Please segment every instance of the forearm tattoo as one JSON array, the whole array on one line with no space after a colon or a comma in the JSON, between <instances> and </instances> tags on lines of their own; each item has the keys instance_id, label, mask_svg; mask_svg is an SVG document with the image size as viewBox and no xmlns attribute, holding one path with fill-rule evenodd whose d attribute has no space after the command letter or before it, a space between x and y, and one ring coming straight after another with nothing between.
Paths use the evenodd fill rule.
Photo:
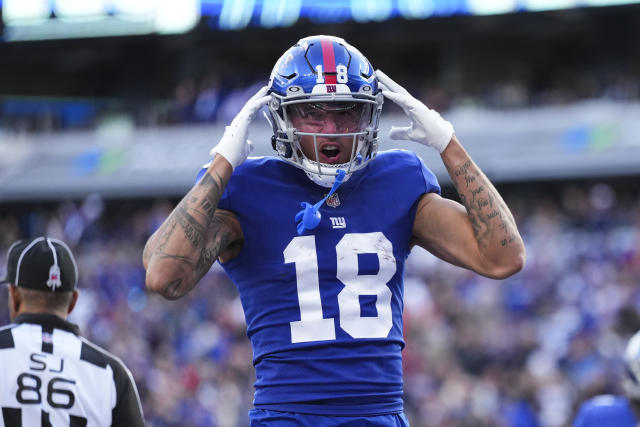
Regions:
<instances>
[{"instance_id":1,"label":"forearm tattoo","mask_svg":"<svg viewBox=\"0 0 640 427\"><path fill-rule=\"evenodd\" d=\"M216 210L226 183L220 175L211 176L208 172L202 179L181 201L157 232L146 248L143 256L147 259L154 257L172 261L180 273L180 277L173 277L163 288L161 292L168 299L177 299L189 292L208 270L219 255L234 239L233 227L229 227L231 216L228 212ZM186 247L182 242L187 243Z\"/></svg>"},{"instance_id":2,"label":"forearm tattoo","mask_svg":"<svg viewBox=\"0 0 640 427\"><path fill-rule=\"evenodd\" d=\"M180 290L180 286L182 282L182 279L177 279L168 283L163 292L164 297L170 300L174 300L179 298L182 296L182 292Z\"/></svg>"},{"instance_id":3,"label":"forearm tattoo","mask_svg":"<svg viewBox=\"0 0 640 427\"><path fill-rule=\"evenodd\" d=\"M470 159L460 166L454 169L452 178L462 203L466 209L477 240L480 247L486 248L497 242L503 247L509 246L518 238L516 224L506 204L495 188L488 179Z\"/></svg>"}]
</instances>

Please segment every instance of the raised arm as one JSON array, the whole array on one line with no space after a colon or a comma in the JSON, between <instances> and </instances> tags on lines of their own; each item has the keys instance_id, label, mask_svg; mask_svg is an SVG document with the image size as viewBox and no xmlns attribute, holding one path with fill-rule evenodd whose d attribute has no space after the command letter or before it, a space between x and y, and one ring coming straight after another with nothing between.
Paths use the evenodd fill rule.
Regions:
<instances>
[{"instance_id":1,"label":"raised arm","mask_svg":"<svg viewBox=\"0 0 640 427\"><path fill-rule=\"evenodd\" d=\"M440 197L436 194L427 194L419 201L413 232L414 242L450 263L470 269L485 276L498 279L507 277L517 272L523 267L525 259L524 245L510 210L491 182L473 161L454 135L451 141L440 155L450 175L462 203Z\"/></svg>"},{"instance_id":2,"label":"raised arm","mask_svg":"<svg viewBox=\"0 0 640 427\"><path fill-rule=\"evenodd\" d=\"M169 216L150 238L145 246L143 254L143 263L146 270L146 287L159 293L168 299L177 299L189 292L209 269L217 258L233 258L242 242L242 231L234 213L216 208L232 172L232 166L221 156L216 156L208 170L202 178L180 202Z\"/></svg>"},{"instance_id":3,"label":"raised arm","mask_svg":"<svg viewBox=\"0 0 640 427\"><path fill-rule=\"evenodd\" d=\"M473 161L454 134L452 125L412 96L403 88L380 71L376 73L385 96L400 106L412 121L409 126L391 129L389 138L411 140L432 147L438 150L459 195L462 204L452 200L445 199L434 193L426 194L419 200L413 230L413 242L423 247L439 257L453 264L464 267L491 278L505 278L521 270L525 261L525 248L512 215L503 199L488 178Z\"/></svg>"},{"instance_id":4,"label":"raised arm","mask_svg":"<svg viewBox=\"0 0 640 427\"><path fill-rule=\"evenodd\" d=\"M267 87L263 87L249 100L227 128L221 140L210 152L215 156L207 171L200 180L180 202L174 210L147 242L143 254L143 263L146 270L146 285L148 289L161 294L168 299L176 299L182 297L192 289L218 258L224 262L236 256L242 246L243 236L238 220L233 213L218 208L219 201L234 169L245 160L253 147L247 139L248 126L262 106L271 98L266 95Z\"/></svg>"}]
</instances>

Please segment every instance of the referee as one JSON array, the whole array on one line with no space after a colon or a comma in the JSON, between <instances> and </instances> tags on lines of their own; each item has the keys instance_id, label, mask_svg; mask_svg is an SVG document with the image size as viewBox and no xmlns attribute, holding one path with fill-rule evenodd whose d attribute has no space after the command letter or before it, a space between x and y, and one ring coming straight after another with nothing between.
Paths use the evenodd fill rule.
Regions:
<instances>
[{"instance_id":1,"label":"referee","mask_svg":"<svg viewBox=\"0 0 640 427\"><path fill-rule=\"evenodd\" d=\"M0 329L0 427L103 426L144 426L142 411L136 387L129 371L119 359L80 336L77 326L65 320L73 309L79 296L76 287L78 276L76 263L72 253L64 242L53 238L39 237L34 239L15 242L8 250L7 276L2 283L9 283L9 310L12 323Z\"/></svg>"}]
</instances>

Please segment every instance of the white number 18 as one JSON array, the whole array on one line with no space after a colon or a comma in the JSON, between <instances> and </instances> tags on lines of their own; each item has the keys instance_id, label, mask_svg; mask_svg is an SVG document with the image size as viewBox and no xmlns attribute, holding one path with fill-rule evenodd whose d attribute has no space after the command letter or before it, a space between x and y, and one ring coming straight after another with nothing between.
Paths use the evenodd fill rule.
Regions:
<instances>
[{"instance_id":1,"label":"white number 18","mask_svg":"<svg viewBox=\"0 0 640 427\"><path fill-rule=\"evenodd\" d=\"M336 66L336 71L337 83L346 84L348 81L348 70L346 66L341 64ZM321 84L325 82L323 70L322 65L319 63L316 67L317 76L316 83Z\"/></svg>"},{"instance_id":2,"label":"white number 18","mask_svg":"<svg viewBox=\"0 0 640 427\"><path fill-rule=\"evenodd\" d=\"M396 265L391 242L380 232L372 233L346 233L336 246L337 266L337 278L346 286L338 293L339 321L340 327L353 338L382 338L387 337L392 326L391 300L392 294L387 284L396 272ZM330 340L335 340L335 319L323 317L320 293L315 236L296 236L283 251L286 263L295 263L298 299L300 308L301 320L290 322L292 343ZM378 257L379 271L374 275L362 275L358 273L358 254L373 253ZM376 305L377 317L361 317L360 295L372 295L376 297Z\"/></svg>"}]
</instances>

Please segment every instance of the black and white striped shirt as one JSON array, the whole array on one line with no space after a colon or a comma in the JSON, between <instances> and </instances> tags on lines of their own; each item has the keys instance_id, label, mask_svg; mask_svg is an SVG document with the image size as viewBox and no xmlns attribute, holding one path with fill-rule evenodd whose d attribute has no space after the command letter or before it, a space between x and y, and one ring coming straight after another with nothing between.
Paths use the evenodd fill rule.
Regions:
<instances>
[{"instance_id":1,"label":"black and white striped shirt","mask_svg":"<svg viewBox=\"0 0 640 427\"><path fill-rule=\"evenodd\" d=\"M9 325L0 329L0 427L103 426L145 426L138 393L130 372L119 359L80 336L78 327L52 314L21 314Z\"/></svg>"}]
</instances>

